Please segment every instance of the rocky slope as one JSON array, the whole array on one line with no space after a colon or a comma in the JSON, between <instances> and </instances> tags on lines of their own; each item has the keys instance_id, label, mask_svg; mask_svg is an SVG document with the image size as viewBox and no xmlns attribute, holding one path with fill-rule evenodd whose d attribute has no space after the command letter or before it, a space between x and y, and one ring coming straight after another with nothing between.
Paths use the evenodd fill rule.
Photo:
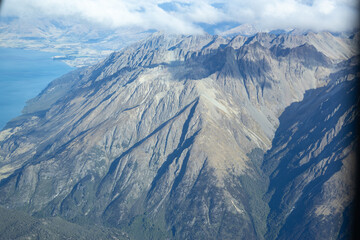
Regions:
<instances>
[{"instance_id":1,"label":"rocky slope","mask_svg":"<svg viewBox=\"0 0 360 240\"><path fill-rule=\"evenodd\" d=\"M354 182L356 165L355 164L358 139L356 125L359 121L358 108L359 98L358 77L349 81L349 73L354 73L355 69L348 69L347 71L332 75L333 81L327 86L308 91L305 96L303 101L293 104L284 111L280 118L280 125L276 133L271 150L267 152L264 159L263 168L270 177L270 183L267 195L269 201L270 213L267 220L268 226L267 239L349 239L352 216L352 207L355 190Z\"/></svg>"},{"instance_id":2,"label":"rocky slope","mask_svg":"<svg viewBox=\"0 0 360 240\"><path fill-rule=\"evenodd\" d=\"M263 169L270 173L281 159L266 157L272 167L262 167L263 153L271 148L275 135L274 147L266 156L276 156L279 116L291 103L302 100L306 90L327 86L350 76L348 59L357 54L352 45L357 38L339 38L328 33L310 34L300 36L260 34L250 37L238 36L228 40L217 36L176 36L156 34L144 41L112 54L104 61L92 67L79 69L54 81L24 108L24 114L8 123L0 134L0 205L21 210L36 216L60 216L68 221L91 224L103 224L123 229L133 238L214 239L264 239L266 234L279 233L281 225L272 226L272 216L283 219L283 213L277 216L275 200L266 201L263 197L267 190L268 178ZM277 178L272 173L269 192ZM280 187L277 194L285 194ZM343 71L346 76L337 76ZM269 221L265 222L270 210Z\"/></svg>"}]
</instances>

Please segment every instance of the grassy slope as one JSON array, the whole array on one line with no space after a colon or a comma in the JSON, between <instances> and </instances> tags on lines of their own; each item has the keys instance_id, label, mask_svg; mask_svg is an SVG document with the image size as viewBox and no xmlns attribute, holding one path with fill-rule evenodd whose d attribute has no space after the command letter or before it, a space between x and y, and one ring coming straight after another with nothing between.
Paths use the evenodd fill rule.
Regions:
<instances>
[{"instance_id":1,"label":"grassy slope","mask_svg":"<svg viewBox=\"0 0 360 240\"><path fill-rule=\"evenodd\" d=\"M58 217L50 218L44 218L40 219L30 216L23 212L11 210L0 207L0 239L6 240L7 239L43 239L41 240L52 239L54 240L59 239L120 239L118 240L129 239L127 235L120 231L115 229L93 226L82 226L68 222Z\"/></svg>"}]
</instances>

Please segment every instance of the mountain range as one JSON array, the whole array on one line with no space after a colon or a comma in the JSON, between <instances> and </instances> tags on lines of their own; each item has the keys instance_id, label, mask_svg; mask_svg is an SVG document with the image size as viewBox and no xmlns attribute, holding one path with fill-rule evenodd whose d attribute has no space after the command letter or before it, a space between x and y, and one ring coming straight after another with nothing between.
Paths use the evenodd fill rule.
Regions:
<instances>
[{"instance_id":1,"label":"mountain range","mask_svg":"<svg viewBox=\"0 0 360 240\"><path fill-rule=\"evenodd\" d=\"M0 133L0 203L3 222L9 216L18 223L24 216L41 231L20 228L15 231L3 230L0 237L7 239L39 237L46 239L78 238L63 233L66 228L84 232L95 239L349 239L355 190L355 156L358 139L355 126L358 121L358 52L359 32L348 37L334 35L328 32L301 34L273 33L260 33L250 36L237 35L231 38L209 35L172 35L156 33L144 40L113 53L104 60L92 66L77 69L53 81L36 97L28 102L20 116L10 121Z\"/></svg>"}]
</instances>

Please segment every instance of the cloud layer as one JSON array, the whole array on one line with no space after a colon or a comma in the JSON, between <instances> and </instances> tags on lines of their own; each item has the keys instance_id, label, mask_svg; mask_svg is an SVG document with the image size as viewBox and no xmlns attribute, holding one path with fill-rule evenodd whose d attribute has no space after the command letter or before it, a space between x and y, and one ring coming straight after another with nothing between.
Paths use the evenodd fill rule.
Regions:
<instances>
[{"instance_id":1,"label":"cloud layer","mask_svg":"<svg viewBox=\"0 0 360 240\"><path fill-rule=\"evenodd\" d=\"M153 0L65 0L3 0L1 16L17 16L24 19L35 18L54 18L63 17L80 19L110 27L140 27L144 29L153 29L176 33L201 33L205 31L199 26L203 24L216 25L225 22L240 23L250 23L263 30L302 28L316 30L342 31L351 30L356 27L358 12L357 0L254 0L250 1L240 0L179 0L175 1Z\"/></svg>"}]
</instances>

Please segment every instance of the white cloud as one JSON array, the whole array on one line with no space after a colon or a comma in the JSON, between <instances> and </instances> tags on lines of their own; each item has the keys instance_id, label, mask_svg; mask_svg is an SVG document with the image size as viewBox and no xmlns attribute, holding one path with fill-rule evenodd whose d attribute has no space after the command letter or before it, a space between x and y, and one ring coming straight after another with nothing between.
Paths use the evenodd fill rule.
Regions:
<instances>
[{"instance_id":1,"label":"white cloud","mask_svg":"<svg viewBox=\"0 0 360 240\"><path fill-rule=\"evenodd\" d=\"M179 10L177 14L181 15L183 19L187 19L195 23L202 23L215 24L219 22L223 21L227 18L225 13L221 11L221 10L214 7L210 4L204 1L197 1L189 5L183 6L179 6Z\"/></svg>"},{"instance_id":2,"label":"white cloud","mask_svg":"<svg viewBox=\"0 0 360 240\"><path fill-rule=\"evenodd\" d=\"M358 9L357 0L251 0L179 0L175 1L157 0L40 0L4 0L1 12L2 16L18 16L22 18L45 17L74 17L111 27L135 26L147 29L155 29L169 32L188 33L200 33L204 31L199 27L198 23L217 24L223 22L251 23L264 30L280 28L304 28L318 30L340 31L353 29L357 21ZM162 4L173 7L167 9L158 5Z\"/></svg>"}]
</instances>

